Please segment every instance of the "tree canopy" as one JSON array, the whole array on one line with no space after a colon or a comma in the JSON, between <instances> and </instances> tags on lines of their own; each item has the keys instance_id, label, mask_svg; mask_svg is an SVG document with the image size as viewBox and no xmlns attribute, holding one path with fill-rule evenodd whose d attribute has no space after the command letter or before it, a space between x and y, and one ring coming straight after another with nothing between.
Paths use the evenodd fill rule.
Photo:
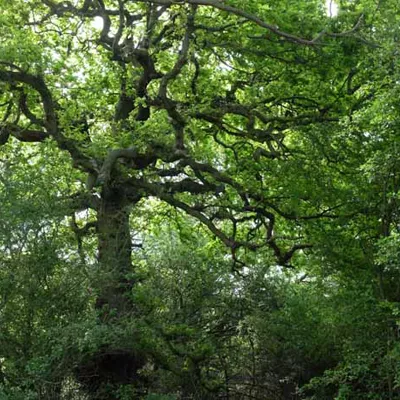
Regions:
<instances>
[{"instance_id":1,"label":"tree canopy","mask_svg":"<svg viewBox=\"0 0 400 400\"><path fill-rule=\"evenodd\" d=\"M248 0L0 0L0 248L0 396L5 399L344 399L400 399L398 326L400 309L399 252L399 66L400 8L396 1Z\"/></svg>"}]
</instances>

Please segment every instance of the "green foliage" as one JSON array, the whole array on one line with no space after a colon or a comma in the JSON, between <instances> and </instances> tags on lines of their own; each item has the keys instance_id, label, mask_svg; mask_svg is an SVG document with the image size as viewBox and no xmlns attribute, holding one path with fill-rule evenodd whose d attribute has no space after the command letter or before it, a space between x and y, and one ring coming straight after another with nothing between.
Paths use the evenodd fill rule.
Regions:
<instances>
[{"instance_id":1,"label":"green foliage","mask_svg":"<svg viewBox=\"0 0 400 400\"><path fill-rule=\"evenodd\" d=\"M399 67L400 9L397 1L338 1L339 14L329 19L323 0L277 0L175 1L170 2L0 0L0 400L35 399L39 400L140 399L145 400L212 399L325 400L400 399L400 262Z\"/></svg>"}]
</instances>

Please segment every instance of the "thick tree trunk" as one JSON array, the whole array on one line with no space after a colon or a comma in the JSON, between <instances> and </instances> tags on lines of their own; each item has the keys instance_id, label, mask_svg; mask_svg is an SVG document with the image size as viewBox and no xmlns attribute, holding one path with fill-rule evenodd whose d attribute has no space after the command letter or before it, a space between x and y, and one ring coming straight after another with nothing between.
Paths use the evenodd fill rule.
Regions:
<instances>
[{"instance_id":1,"label":"thick tree trunk","mask_svg":"<svg viewBox=\"0 0 400 400\"><path fill-rule=\"evenodd\" d=\"M129 297L133 284L128 275L133 272L131 257L132 248L129 221L129 212L132 205L127 202L123 194L123 190L115 190L103 194L97 216L97 226L98 244L99 278L96 283L99 294L96 303L96 307L99 312L99 323L111 326L120 324L133 313L133 304ZM106 400L115 398L115 391L122 385L144 386L142 380L138 374L138 370L145 364L145 357L135 349L129 347L122 337L120 343L106 343L95 353L86 358L77 369L77 378L83 385L90 399L101 399Z\"/></svg>"},{"instance_id":2,"label":"thick tree trunk","mask_svg":"<svg viewBox=\"0 0 400 400\"><path fill-rule=\"evenodd\" d=\"M112 272L118 275L129 273L131 270L131 240L129 222L129 213L130 207L123 204L123 202L117 199L109 200L102 201L98 214L98 242L99 260L101 267L107 271Z\"/></svg>"},{"instance_id":3,"label":"thick tree trunk","mask_svg":"<svg viewBox=\"0 0 400 400\"><path fill-rule=\"evenodd\" d=\"M107 308L106 313L110 312L111 310L119 316L124 313L129 311L129 302L127 298L127 292L132 286L129 282L128 276L132 271L131 255L132 249L129 221L129 217L130 205L127 205L122 195L116 190L114 193L103 196L97 217L98 241L98 257L100 268L100 279L98 283L100 291L99 297L96 305L99 309L103 307Z\"/></svg>"}]
</instances>

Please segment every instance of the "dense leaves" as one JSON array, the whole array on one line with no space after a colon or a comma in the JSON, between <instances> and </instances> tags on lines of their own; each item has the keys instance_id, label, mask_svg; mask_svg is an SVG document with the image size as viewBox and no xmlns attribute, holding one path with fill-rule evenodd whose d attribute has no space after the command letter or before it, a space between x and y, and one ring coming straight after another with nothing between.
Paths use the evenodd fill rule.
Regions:
<instances>
[{"instance_id":1,"label":"dense leaves","mask_svg":"<svg viewBox=\"0 0 400 400\"><path fill-rule=\"evenodd\" d=\"M400 399L399 285L399 82L398 51L400 8L396 1L335 1L145 0L27 0L0 1L0 327L0 397L6 399L273 399Z\"/></svg>"}]
</instances>

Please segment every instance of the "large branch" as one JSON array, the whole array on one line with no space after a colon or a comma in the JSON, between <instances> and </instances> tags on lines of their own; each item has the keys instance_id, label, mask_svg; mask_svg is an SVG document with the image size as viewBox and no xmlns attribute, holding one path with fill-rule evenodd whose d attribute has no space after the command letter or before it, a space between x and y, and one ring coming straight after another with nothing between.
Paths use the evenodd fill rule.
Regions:
<instances>
[{"instance_id":1,"label":"large branch","mask_svg":"<svg viewBox=\"0 0 400 400\"><path fill-rule=\"evenodd\" d=\"M20 83L28 85L39 93L41 99L45 117L44 120L44 126L48 135L54 139L61 150L65 150L69 152L76 166L82 168L87 171L91 171L95 170L95 166L93 160L83 154L79 149L74 141L65 137L62 133L59 127L56 110L56 105L53 100L52 95L41 75L35 75L25 72L18 68L16 71L2 70L0 68L0 81L7 82L11 84Z\"/></svg>"},{"instance_id":2,"label":"large branch","mask_svg":"<svg viewBox=\"0 0 400 400\"><path fill-rule=\"evenodd\" d=\"M126 148L124 149L116 149L109 151L109 152L100 170L98 178L98 182L102 184L109 185L111 178L111 174L113 170L118 159L124 159L132 161L131 168L136 169L144 169L152 163L157 160L157 156L155 152L151 152L144 154L139 153L137 149L133 148Z\"/></svg>"},{"instance_id":3,"label":"large branch","mask_svg":"<svg viewBox=\"0 0 400 400\"><path fill-rule=\"evenodd\" d=\"M44 126L44 121L39 118L30 110L28 105L27 102L27 95L22 89L21 91L19 101L19 105L20 109L25 116L29 119L31 123L40 126Z\"/></svg>"},{"instance_id":4,"label":"large branch","mask_svg":"<svg viewBox=\"0 0 400 400\"><path fill-rule=\"evenodd\" d=\"M7 140L10 135L14 137L18 140L24 142L42 142L49 137L48 133L38 130L33 129L25 128L12 124L5 124L0 126L0 144L4 144Z\"/></svg>"},{"instance_id":5,"label":"large branch","mask_svg":"<svg viewBox=\"0 0 400 400\"><path fill-rule=\"evenodd\" d=\"M194 217L201 222L217 237L229 248L237 247L239 245L234 240L226 235L222 230L218 229L212 221L203 213L195 209L189 205L182 201L177 199L172 195L170 194L159 185L155 185L148 182L143 181L141 182L136 182L136 185L140 185L142 189L146 190L147 193L156 197L175 207L179 208L184 211L188 214Z\"/></svg>"},{"instance_id":6,"label":"large branch","mask_svg":"<svg viewBox=\"0 0 400 400\"><path fill-rule=\"evenodd\" d=\"M130 148L114 149L109 151L107 156L104 161L99 172L97 183L106 185L110 183L112 173L119 159L124 159L131 162L126 166L133 170L143 170L158 160L161 160L167 163L178 161L184 157L181 153L173 148L170 148L153 143L146 152L142 153L135 148Z\"/></svg>"},{"instance_id":7,"label":"large branch","mask_svg":"<svg viewBox=\"0 0 400 400\"><path fill-rule=\"evenodd\" d=\"M297 221L300 220L310 220L324 218L332 218L332 219L341 217L342 215L331 213L336 209L343 207L345 204L328 208L320 212L314 214L302 215L286 212L276 205L251 188L247 188L227 174L222 172L210 165L198 162L188 158L184 158L179 163L180 167L187 166L191 167L193 171L197 171L211 175L216 181L227 184L236 190L236 191L243 201L244 205L242 210L260 210L262 207L269 208L285 219ZM257 206L253 206L249 201L254 201Z\"/></svg>"},{"instance_id":8,"label":"large branch","mask_svg":"<svg viewBox=\"0 0 400 400\"><path fill-rule=\"evenodd\" d=\"M347 36L357 30L360 26L361 22L361 17L357 22L355 26L349 31L347 31L343 34L330 34L325 31L320 32L315 38L311 39L303 38L281 30L275 25L267 23L259 17L243 10L229 5L222 1L212 0L138 0L142 2L169 6L186 4L199 5L210 7L232 14L254 23L259 26L266 29L276 35L290 42L302 45L311 46L315 46L320 38L324 35L337 36Z\"/></svg>"},{"instance_id":9,"label":"large branch","mask_svg":"<svg viewBox=\"0 0 400 400\"><path fill-rule=\"evenodd\" d=\"M172 124L174 128L176 140L175 147L180 150L184 150L184 131L186 123L180 112L177 111L175 103L167 98L167 89L169 82L178 77L178 76L182 71L188 60L191 39L194 32L195 31L194 22L196 11L196 7L193 7L188 14L185 32L179 56L171 70L165 74L160 83L158 95L162 100L170 118L172 119Z\"/></svg>"},{"instance_id":10,"label":"large branch","mask_svg":"<svg viewBox=\"0 0 400 400\"><path fill-rule=\"evenodd\" d=\"M295 244L287 250L278 245L273 233L275 221L275 215L269 211L261 204L254 206L250 205L250 197L241 186L222 174L218 173L211 167L202 164L200 169L204 172L212 172L218 182L228 183L235 188L239 195L247 204L242 208L238 208L234 213L226 211L223 206L218 205L219 187L218 183L210 183L204 180L198 169L196 176L201 180L201 184L191 178L184 178L178 181L156 182L150 182L144 179L131 178L126 183L134 193L141 192L158 198L194 217L202 223L232 251L233 261L242 264L237 258L237 250L241 248L252 250L268 247L273 251L279 265L291 267L290 262L296 251L311 248L312 244ZM238 224L261 220L262 224L257 224L256 228L250 228L249 233L259 229L264 226L266 235L264 240L258 234L258 240L251 240L248 236L247 240L237 240ZM185 192L195 196L202 195L209 195L200 197L193 206L175 196ZM233 225L232 234L225 233L223 229L217 226L216 222L228 221ZM171 176L178 176L184 172L174 168L171 172ZM183 159L180 166L187 165L200 165ZM217 199L215 204L207 202L212 198Z\"/></svg>"},{"instance_id":11,"label":"large branch","mask_svg":"<svg viewBox=\"0 0 400 400\"><path fill-rule=\"evenodd\" d=\"M42 76L34 75L20 70L16 71L10 71L0 70L0 80L5 82L12 83L24 83L28 85L37 91L41 97L44 111L45 115L45 126L49 134L56 138L59 134L58 130L58 126L56 114L54 104L51 93L47 87Z\"/></svg>"},{"instance_id":12,"label":"large branch","mask_svg":"<svg viewBox=\"0 0 400 400\"><path fill-rule=\"evenodd\" d=\"M336 33L331 33L324 30L318 33L315 38L311 39L305 38L280 30L278 26L268 23L256 15L239 8L231 6L223 1L213 0L137 0L144 3L161 5L167 7L187 4L197 6L211 7L236 16L253 23L263 28L285 40L293 43L308 46L315 46L323 35L334 37L348 36L356 32L361 26L363 19L363 13L358 19L353 27L348 31ZM89 10L90 6L94 6L93 2L85 1L84 6L80 8L73 6L71 2L65 1L59 3L49 0L43 0L46 5L51 9L51 12L57 15L64 15L67 13L72 13L79 16L89 16L101 15L104 21L104 25L101 35L101 40L108 45L111 50L113 46L113 39L109 35L111 25L110 16L119 16L121 21L122 15L125 15L127 21L140 18L141 16L133 16L123 9L120 1L118 9L111 10L106 8L103 1L97 1L101 8L97 9Z\"/></svg>"}]
</instances>

